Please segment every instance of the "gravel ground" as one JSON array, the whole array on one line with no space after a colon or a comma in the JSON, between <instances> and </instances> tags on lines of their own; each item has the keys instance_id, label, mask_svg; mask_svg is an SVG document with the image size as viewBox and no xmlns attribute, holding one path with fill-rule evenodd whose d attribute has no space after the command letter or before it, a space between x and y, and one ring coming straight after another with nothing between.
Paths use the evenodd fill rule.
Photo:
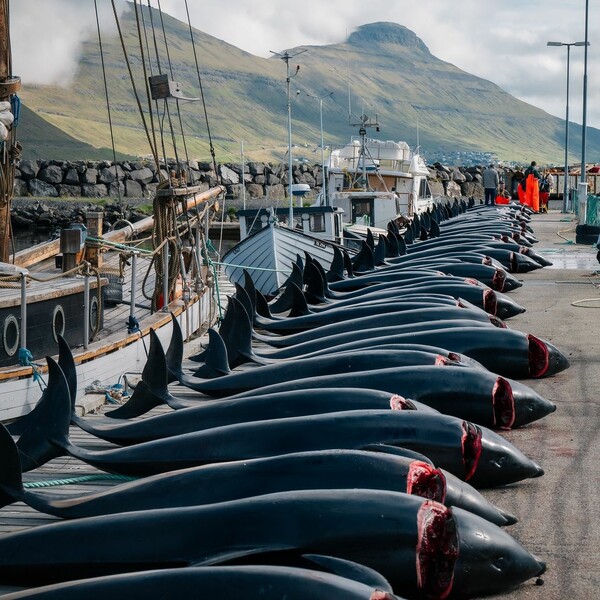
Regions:
<instances>
[{"instance_id":1,"label":"gravel ground","mask_svg":"<svg viewBox=\"0 0 600 600\"><path fill-rule=\"evenodd\" d=\"M498 599L588 600L600 598L600 520L596 511L596 502L600 481L600 427L599 410L600 385L599 324L600 308L599 277L594 273L600 266L596 260L596 248L574 244L576 222L556 210L547 214L535 215L532 224L538 243L533 248L554 262L553 266L520 276L525 285L510 294L528 311L508 321L509 327L533 334L554 343L570 360L570 368L557 376L525 382L543 396L557 404L557 411L542 421L525 428L507 433L506 437L546 470L543 477L500 489L485 491L486 498L519 517L519 522L508 531L529 550L548 564L541 587L533 581ZM574 302L588 299L596 299L575 307Z\"/></svg>"}]
</instances>

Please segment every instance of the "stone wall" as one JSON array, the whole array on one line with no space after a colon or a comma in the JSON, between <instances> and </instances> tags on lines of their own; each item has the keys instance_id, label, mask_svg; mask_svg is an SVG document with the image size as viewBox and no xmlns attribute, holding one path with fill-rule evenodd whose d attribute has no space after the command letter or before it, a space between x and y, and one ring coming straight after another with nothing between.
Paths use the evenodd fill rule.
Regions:
<instances>
[{"instance_id":1,"label":"stone wall","mask_svg":"<svg viewBox=\"0 0 600 600\"><path fill-rule=\"evenodd\" d=\"M58 198L63 197L100 198L104 197L133 199L152 198L160 179L156 166L153 162L139 161L113 163L109 161L68 161L22 160L17 168L14 195L18 197ZM190 161L184 169L188 185L199 185L203 190L216 185L220 181L226 187L228 199L235 200L242 199L242 185L245 186L246 199L264 201L265 197L274 199L284 197L288 183L287 170L270 163L250 162L246 164L242 173L241 165L231 164L217 164L218 178L211 162ZM319 189L322 183L321 169L319 165L300 164L293 167L293 183L307 183L314 190ZM169 164L167 169L160 169L165 178L176 169L175 164Z\"/></svg>"},{"instance_id":2,"label":"stone wall","mask_svg":"<svg viewBox=\"0 0 600 600\"><path fill-rule=\"evenodd\" d=\"M107 199L106 217L136 219L135 205L152 198L159 182L159 174L155 164L149 161L126 161L115 163L103 161L22 160L17 168L14 195L19 201L13 202L13 224L19 228L34 225L41 227L63 226L72 220L81 220L83 213L91 207L85 204L85 199ZM286 201L288 182L287 166L258 162L247 162L242 173L241 164L218 164L216 172L211 163L191 160L185 168L188 184L199 186L202 191L221 183L227 190L225 208L241 208L244 202L247 208L257 208ZM444 195L442 179L447 178L447 195L482 198L481 167L450 168L437 163L430 167L430 185L434 196ZM293 183L307 184L311 190L305 199L310 202L322 187L322 166L300 163L293 166ZM77 206L61 206L60 198L80 199ZM169 164L167 169L161 168L163 178L175 174L176 164Z\"/></svg>"}]
</instances>

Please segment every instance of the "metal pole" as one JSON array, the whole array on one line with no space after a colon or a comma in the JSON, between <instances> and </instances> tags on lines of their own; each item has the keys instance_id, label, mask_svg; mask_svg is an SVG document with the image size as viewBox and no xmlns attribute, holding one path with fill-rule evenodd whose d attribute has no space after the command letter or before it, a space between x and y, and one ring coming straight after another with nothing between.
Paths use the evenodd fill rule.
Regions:
<instances>
[{"instance_id":1,"label":"metal pole","mask_svg":"<svg viewBox=\"0 0 600 600\"><path fill-rule=\"evenodd\" d=\"M169 266L169 255L168 242L166 242L163 247L162 253L163 265L162 283L163 293L163 301L162 312L168 312L169 296L168 270Z\"/></svg>"},{"instance_id":2,"label":"metal pole","mask_svg":"<svg viewBox=\"0 0 600 600\"><path fill-rule=\"evenodd\" d=\"M568 160L569 138L569 99L570 77L570 49L571 45L567 43L567 71L566 94L566 121L565 144L565 154L564 177L563 200L563 213L567 213L569 209L569 169Z\"/></svg>"},{"instance_id":3,"label":"metal pole","mask_svg":"<svg viewBox=\"0 0 600 600\"><path fill-rule=\"evenodd\" d=\"M84 335L84 349L87 349L89 344L89 337L90 315L90 294L89 277L87 273L85 273L84 278L84 325L83 329Z\"/></svg>"},{"instance_id":4,"label":"metal pole","mask_svg":"<svg viewBox=\"0 0 600 600\"><path fill-rule=\"evenodd\" d=\"M585 35L584 58L583 92L583 105L582 128L582 154L581 167L580 182L587 184L586 161L586 128L587 116L587 75L589 35L588 34L589 10L589 0L586 0L585 7Z\"/></svg>"},{"instance_id":5,"label":"metal pole","mask_svg":"<svg viewBox=\"0 0 600 600\"><path fill-rule=\"evenodd\" d=\"M134 251L132 255L131 276L130 308L130 321L132 324L135 317L135 302L137 291L137 264L138 252Z\"/></svg>"},{"instance_id":6,"label":"metal pole","mask_svg":"<svg viewBox=\"0 0 600 600\"><path fill-rule=\"evenodd\" d=\"M325 200L325 205L328 206L329 204L326 187L325 165L324 150L324 144L323 121L323 98L319 98L320 114L320 123L321 145L321 155L322 177L322 187L323 193Z\"/></svg>"},{"instance_id":7,"label":"metal pole","mask_svg":"<svg viewBox=\"0 0 600 600\"><path fill-rule=\"evenodd\" d=\"M196 263L196 292L199 293L201 286L201 270L202 266L201 255L201 227L199 221L196 226L195 244L194 255Z\"/></svg>"},{"instance_id":8,"label":"metal pole","mask_svg":"<svg viewBox=\"0 0 600 600\"><path fill-rule=\"evenodd\" d=\"M244 144L242 140L241 145L241 176L242 190L243 208L245 211L246 207L246 194L244 174L244 170L245 166L244 161Z\"/></svg>"},{"instance_id":9,"label":"metal pole","mask_svg":"<svg viewBox=\"0 0 600 600\"><path fill-rule=\"evenodd\" d=\"M21 349L25 349L27 346L27 341L26 337L27 331L27 291L26 287L27 283L26 275L24 272L21 276L21 316L20 339L21 340L20 345Z\"/></svg>"},{"instance_id":10,"label":"metal pole","mask_svg":"<svg viewBox=\"0 0 600 600\"><path fill-rule=\"evenodd\" d=\"M289 205L288 227L293 228L293 196L292 192L293 186L293 179L292 142L292 132L291 109L290 82L291 80L289 66L289 56L286 51L284 56L286 64L287 103L288 135L288 183Z\"/></svg>"}]
</instances>

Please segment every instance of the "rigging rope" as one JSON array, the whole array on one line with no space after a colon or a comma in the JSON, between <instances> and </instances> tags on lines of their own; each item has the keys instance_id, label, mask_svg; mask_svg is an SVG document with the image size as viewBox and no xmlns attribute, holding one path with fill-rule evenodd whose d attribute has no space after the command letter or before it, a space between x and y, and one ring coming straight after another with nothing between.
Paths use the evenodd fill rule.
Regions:
<instances>
[{"instance_id":1,"label":"rigging rope","mask_svg":"<svg viewBox=\"0 0 600 600\"><path fill-rule=\"evenodd\" d=\"M149 145L150 145L151 151L158 169L160 168L157 151L155 145L153 145L152 141L139 96L135 82L128 54L126 49L122 31L115 4L115 0L111 0L114 15L126 65L128 70L135 98Z\"/></svg>"},{"instance_id":2,"label":"rigging rope","mask_svg":"<svg viewBox=\"0 0 600 600\"><path fill-rule=\"evenodd\" d=\"M152 135L154 155L155 158L157 171L160 182L161 176L160 165L158 160L158 156L156 148L156 136L154 122L154 114L152 110L151 97L146 67L142 36L140 25L139 13L137 0L134 0L134 4L138 34L142 66L144 74L144 80L148 104L148 106Z\"/></svg>"},{"instance_id":3,"label":"rigging rope","mask_svg":"<svg viewBox=\"0 0 600 600\"><path fill-rule=\"evenodd\" d=\"M98 10L97 0L94 0L95 14L96 20L100 54L102 69L106 103L111 141L112 150L114 163L115 163L115 179L119 206L122 206L122 200L118 175L114 133L113 128L109 97L109 93L107 81L103 47Z\"/></svg>"},{"instance_id":4,"label":"rigging rope","mask_svg":"<svg viewBox=\"0 0 600 600\"><path fill-rule=\"evenodd\" d=\"M155 27L154 25L153 10L149 0L148 1L148 8L152 32L153 42L158 73L162 72ZM164 137L164 113L160 123L160 130L161 147L164 161L165 169L168 169L168 163ZM157 115L159 114L159 105L158 100L155 100ZM170 184L170 180L167 173L166 181Z\"/></svg>"},{"instance_id":5,"label":"rigging rope","mask_svg":"<svg viewBox=\"0 0 600 600\"><path fill-rule=\"evenodd\" d=\"M219 184L219 173L217 168L217 164L215 150L212 139L207 110L200 71L199 64L193 32L187 0L185 0L185 5L190 36L195 62L203 108L209 141L210 152L213 162L213 167Z\"/></svg>"}]
</instances>

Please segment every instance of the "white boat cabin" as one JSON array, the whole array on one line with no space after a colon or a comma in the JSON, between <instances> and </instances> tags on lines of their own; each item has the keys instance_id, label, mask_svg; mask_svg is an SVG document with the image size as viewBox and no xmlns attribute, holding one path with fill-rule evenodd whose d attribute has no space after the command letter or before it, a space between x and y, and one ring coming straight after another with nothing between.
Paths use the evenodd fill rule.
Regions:
<instances>
[{"instance_id":1,"label":"white boat cabin","mask_svg":"<svg viewBox=\"0 0 600 600\"><path fill-rule=\"evenodd\" d=\"M350 143L340 149L332 151L327 170L327 201L322 194L317 201L317 205L328 204L344 211L344 225L358 224L385 229L389 221L401 218L409 219L433 206L434 200L427 179L429 173L424 161L418 154L412 152L406 142L383 141L365 138L353 137Z\"/></svg>"}]
</instances>

